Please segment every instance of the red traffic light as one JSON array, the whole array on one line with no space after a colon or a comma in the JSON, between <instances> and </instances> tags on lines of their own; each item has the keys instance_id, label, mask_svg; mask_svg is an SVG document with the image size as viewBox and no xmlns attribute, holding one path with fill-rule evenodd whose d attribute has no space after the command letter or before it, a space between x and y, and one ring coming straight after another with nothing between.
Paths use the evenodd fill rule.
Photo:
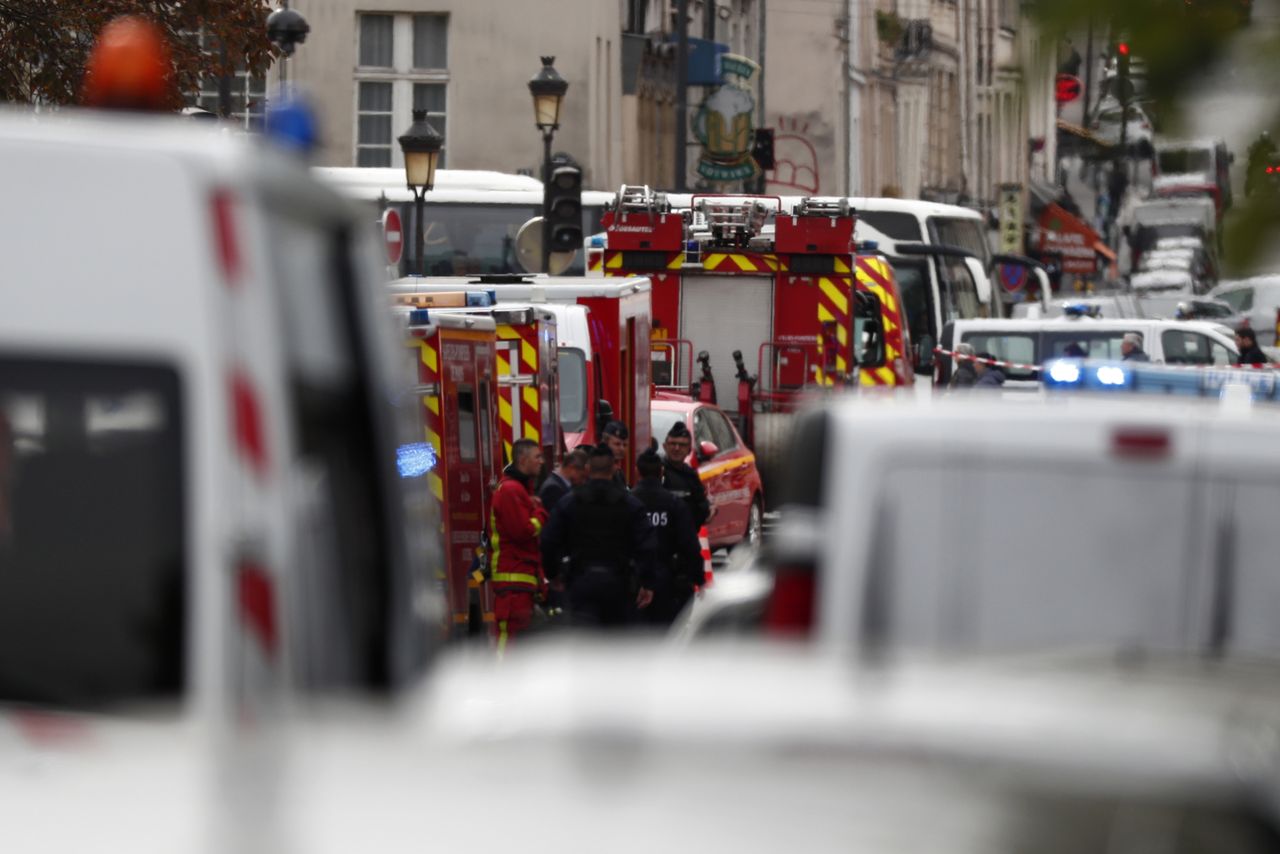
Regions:
<instances>
[{"instance_id":1,"label":"red traffic light","mask_svg":"<svg viewBox=\"0 0 1280 854\"><path fill-rule=\"evenodd\" d=\"M1120 42L1117 46L1118 53L1122 56L1129 56L1130 52L1130 48L1128 42Z\"/></svg>"}]
</instances>

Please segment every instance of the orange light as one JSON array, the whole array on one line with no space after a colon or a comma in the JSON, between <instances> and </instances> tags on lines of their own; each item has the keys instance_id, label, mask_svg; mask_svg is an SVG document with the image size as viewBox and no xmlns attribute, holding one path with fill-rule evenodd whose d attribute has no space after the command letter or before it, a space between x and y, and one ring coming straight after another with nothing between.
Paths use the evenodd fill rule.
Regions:
<instances>
[{"instance_id":1,"label":"orange light","mask_svg":"<svg viewBox=\"0 0 1280 854\"><path fill-rule=\"evenodd\" d=\"M143 18L127 16L113 20L102 29L87 62L81 101L87 106L103 108L145 110L165 110L172 100L172 57L165 37L157 25Z\"/></svg>"}]
</instances>

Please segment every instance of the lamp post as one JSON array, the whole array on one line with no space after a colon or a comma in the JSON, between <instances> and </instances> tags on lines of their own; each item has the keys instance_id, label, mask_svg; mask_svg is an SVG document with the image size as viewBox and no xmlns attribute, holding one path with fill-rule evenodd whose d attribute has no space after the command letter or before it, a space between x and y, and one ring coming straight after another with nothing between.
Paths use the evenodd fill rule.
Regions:
<instances>
[{"instance_id":1,"label":"lamp post","mask_svg":"<svg viewBox=\"0 0 1280 854\"><path fill-rule=\"evenodd\" d=\"M310 27L301 13L289 8L287 0L282 0L282 4L268 16L266 26L269 41L281 51L280 79L282 91L287 81L286 69L288 58L292 57L298 44L305 42Z\"/></svg>"},{"instance_id":2,"label":"lamp post","mask_svg":"<svg viewBox=\"0 0 1280 854\"><path fill-rule=\"evenodd\" d=\"M433 188L439 155L444 139L427 121L426 110L413 110L413 122L407 131L398 138L403 154L407 186L413 191L415 198L415 271L417 275L425 275L424 254L424 194Z\"/></svg>"},{"instance_id":3,"label":"lamp post","mask_svg":"<svg viewBox=\"0 0 1280 854\"><path fill-rule=\"evenodd\" d=\"M527 84L533 99L536 125L542 133L544 145L543 173L544 191L542 245L542 272L547 273L550 269L550 240L546 190L551 180L551 155L554 132L558 129L561 106L569 85L553 67L554 57L544 56L540 58L543 66Z\"/></svg>"}]
</instances>

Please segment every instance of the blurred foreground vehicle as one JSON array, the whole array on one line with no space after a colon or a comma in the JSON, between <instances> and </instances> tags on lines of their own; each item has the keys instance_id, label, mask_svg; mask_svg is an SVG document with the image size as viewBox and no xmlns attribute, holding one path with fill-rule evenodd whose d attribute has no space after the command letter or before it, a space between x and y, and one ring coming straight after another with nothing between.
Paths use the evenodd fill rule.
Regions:
<instances>
[{"instance_id":1,"label":"blurred foreground vehicle","mask_svg":"<svg viewBox=\"0 0 1280 854\"><path fill-rule=\"evenodd\" d=\"M221 712L242 720L290 691L339 687L385 687L406 680L424 661L438 629L431 578L433 511L426 485L404 454L423 438L415 406L391 407L405 386L376 281L376 245L346 201L315 183L302 162L257 143L177 119L84 114L56 117L0 114L0 169L4 288L0 303L0 702L103 709L171 701L188 711Z\"/></svg>"},{"instance_id":2,"label":"blurred foreground vehicle","mask_svg":"<svg viewBox=\"0 0 1280 854\"><path fill-rule=\"evenodd\" d=\"M808 414L797 424L792 489L784 496L781 517L756 569L775 576L759 612L766 631L798 633L827 644L901 651L1002 654L1061 650L1280 658L1280 629L1273 606L1280 594L1273 563L1280 541L1272 509L1280 504L1280 457L1274 449L1280 411L1270 406L1239 406L1166 397L1067 395L1017 404L974 393L912 404L848 399ZM714 623L713 606L749 615L748 595L717 603L713 592L694 604L689 620L696 627ZM1116 366L1101 380L1124 383L1128 369ZM1183 369L1190 377L1215 373Z\"/></svg>"},{"instance_id":3,"label":"blurred foreground vehicle","mask_svg":"<svg viewBox=\"0 0 1280 854\"><path fill-rule=\"evenodd\" d=\"M374 834L379 852L421 850L422 804L430 804L432 840L465 845L493 820L495 804L501 804L502 828L518 828L520 848L532 852L654 852L934 852L1090 854L1260 854L1277 849L1274 724L1279 696L1274 678L1255 669L1154 663L1147 667L1091 666L1076 660L1015 661L983 665L868 668L849 658L792 646L751 644L662 655L644 647L611 645L598 640L573 646L527 647L496 666L491 657L448 660L433 682L425 716L416 706L388 720L315 730L299 742L298 765L279 808L283 832L298 850L319 854L360 850ZM537 831L551 814L572 829Z\"/></svg>"},{"instance_id":4,"label":"blurred foreground vehicle","mask_svg":"<svg viewBox=\"0 0 1280 854\"><path fill-rule=\"evenodd\" d=\"M1239 313L1246 317L1260 344L1274 346L1278 343L1276 331L1280 323L1280 276L1262 276L1247 279L1225 282L1213 290L1209 295L1229 304Z\"/></svg>"}]
</instances>

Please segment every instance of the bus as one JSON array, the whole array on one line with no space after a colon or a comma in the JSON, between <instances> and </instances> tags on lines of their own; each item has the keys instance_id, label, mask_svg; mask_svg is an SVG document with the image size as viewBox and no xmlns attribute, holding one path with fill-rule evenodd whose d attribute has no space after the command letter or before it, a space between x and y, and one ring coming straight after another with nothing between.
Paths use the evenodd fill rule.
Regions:
<instances>
[{"instance_id":1,"label":"bus","mask_svg":"<svg viewBox=\"0 0 1280 854\"><path fill-rule=\"evenodd\" d=\"M392 278L410 275L463 276L525 272L516 255L515 240L522 225L542 213L543 183L536 178L483 170L437 170L434 188L424 195L424 270L413 270L416 248L413 192L406 186L404 169L368 167L313 167L316 176L346 196L367 205L372 216L379 219L383 211L391 207L399 211L405 232L402 256ZM613 194L596 191L583 191L583 234L588 235L598 232L604 207ZM564 275L582 275L585 271L585 252L581 252Z\"/></svg>"}]
</instances>

